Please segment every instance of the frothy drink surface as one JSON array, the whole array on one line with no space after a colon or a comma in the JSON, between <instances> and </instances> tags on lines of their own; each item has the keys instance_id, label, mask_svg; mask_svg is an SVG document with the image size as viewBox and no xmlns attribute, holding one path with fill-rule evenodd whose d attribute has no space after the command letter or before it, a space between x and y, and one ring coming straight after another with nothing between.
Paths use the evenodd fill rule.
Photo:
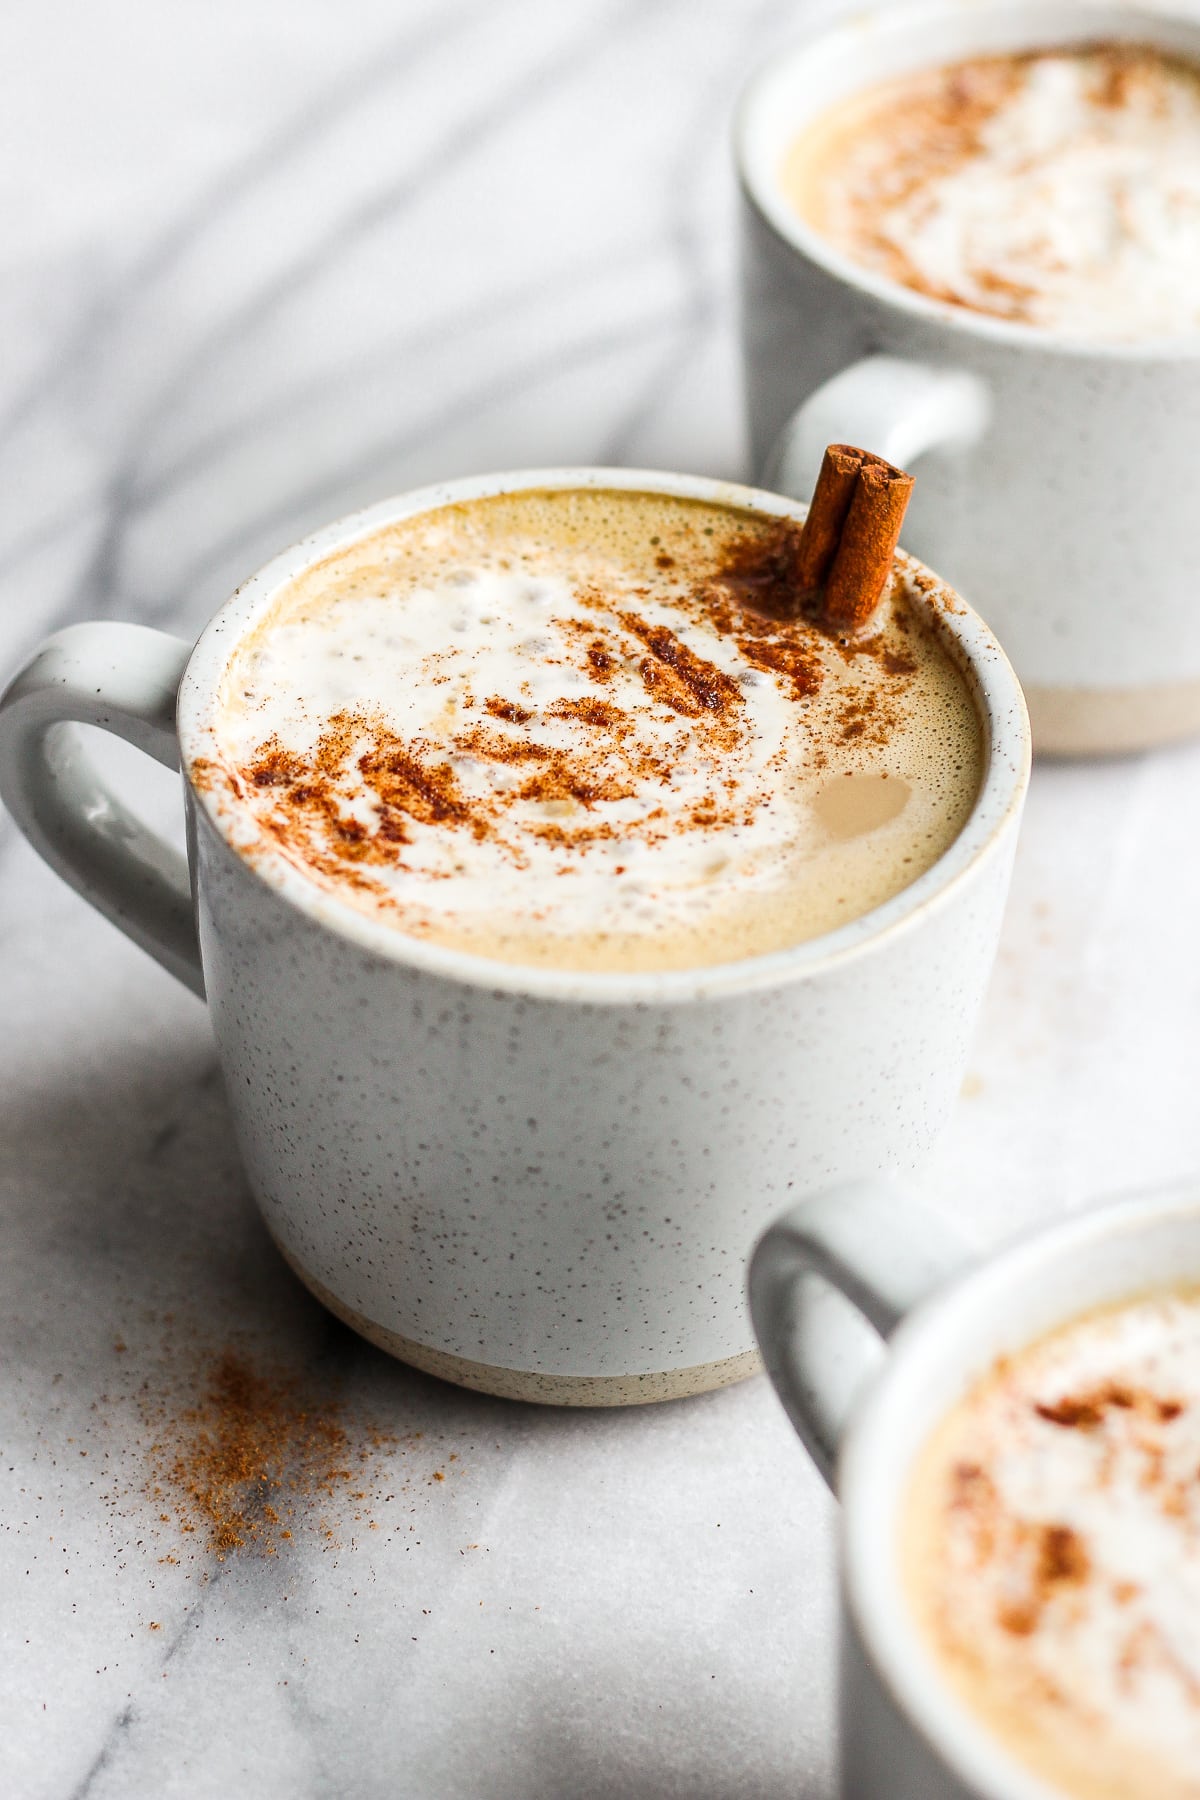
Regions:
<instances>
[{"instance_id":1,"label":"frothy drink surface","mask_svg":"<svg viewBox=\"0 0 1200 1800\"><path fill-rule=\"evenodd\" d=\"M998 1367L941 1425L920 1457L905 1513L902 1553L909 1597L951 1683L1016 1756L1070 1795L1104 1800L1182 1800L1200 1792L1200 1293L1182 1292L1145 1298L1077 1321Z\"/></svg>"},{"instance_id":2,"label":"frothy drink surface","mask_svg":"<svg viewBox=\"0 0 1200 1800\"><path fill-rule=\"evenodd\" d=\"M222 685L218 756L195 776L228 786L265 842L322 887L402 932L506 961L583 969L668 969L732 961L798 943L871 909L916 879L953 841L972 807L982 774L979 723L962 678L920 620L900 580L868 637L843 643L784 613L798 526L731 508L622 491L548 490L452 505L387 528L297 577L232 657Z\"/></svg>"},{"instance_id":3,"label":"frothy drink surface","mask_svg":"<svg viewBox=\"0 0 1200 1800\"><path fill-rule=\"evenodd\" d=\"M800 215L856 262L935 299L1077 337L1120 340L1193 333L1200 327L1200 68L1147 47L1108 44L978 59L900 78L841 103L800 134L788 152L782 174L784 188Z\"/></svg>"}]
</instances>

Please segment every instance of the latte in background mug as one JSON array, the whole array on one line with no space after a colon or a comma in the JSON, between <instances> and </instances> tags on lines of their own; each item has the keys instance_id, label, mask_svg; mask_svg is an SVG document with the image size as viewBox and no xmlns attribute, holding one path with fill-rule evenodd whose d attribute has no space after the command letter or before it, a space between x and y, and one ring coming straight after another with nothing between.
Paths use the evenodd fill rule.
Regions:
<instances>
[{"instance_id":1,"label":"latte in background mug","mask_svg":"<svg viewBox=\"0 0 1200 1800\"><path fill-rule=\"evenodd\" d=\"M775 58L744 95L736 133L744 196L744 356L755 463L774 486L806 493L826 439L846 436L920 472L906 538L980 607L1012 657L1028 695L1036 749L1069 754L1132 749L1200 731L1200 621L1194 594L1191 468L1200 420L1200 26L1153 8L1004 0L925 0L869 13Z\"/></svg>"},{"instance_id":2,"label":"latte in background mug","mask_svg":"<svg viewBox=\"0 0 1200 1800\"><path fill-rule=\"evenodd\" d=\"M741 1284L745 1249L786 1195L921 1158L953 1102L997 940L1028 772L1027 722L1017 680L988 630L933 574L899 553L882 606L867 630L838 636L796 615L788 580L804 509L776 496L687 476L569 469L456 482L384 503L288 550L237 591L193 646L132 625L90 624L63 631L36 655L0 702L0 790L23 830L58 871L208 1001L240 1148L267 1225L300 1278L355 1330L420 1369L500 1395L561 1403L620 1404L695 1392L740 1378L758 1366ZM101 724L183 772L190 852L187 866L106 792L72 722Z\"/></svg>"}]
</instances>

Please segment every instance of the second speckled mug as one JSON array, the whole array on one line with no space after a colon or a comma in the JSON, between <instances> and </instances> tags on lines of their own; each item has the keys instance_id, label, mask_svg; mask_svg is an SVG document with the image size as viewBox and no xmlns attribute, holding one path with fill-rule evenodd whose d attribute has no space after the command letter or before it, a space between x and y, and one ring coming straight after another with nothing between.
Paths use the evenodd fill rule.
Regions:
<instances>
[{"instance_id":1,"label":"second speckled mug","mask_svg":"<svg viewBox=\"0 0 1200 1800\"><path fill-rule=\"evenodd\" d=\"M929 298L852 262L799 216L785 192L780 172L788 144L827 109L885 80L969 58L1063 45L1130 41L1200 62L1200 25L1165 4L1112 4L1102 0L909 0L867 10L773 57L743 95L735 134L742 186L743 354L755 467L787 491L810 492L826 442L846 438L918 473L905 537L979 607L1011 656L1025 688L1038 751L1069 756L1140 749L1200 732L1200 611L1196 606L1194 465L1200 426L1200 335L1095 343Z\"/></svg>"},{"instance_id":2,"label":"second speckled mug","mask_svg":"<svg viewBox=\"0 0 1200 1800\"><path fill-rule=\"evenodd\" d=\"M980 717L984 781L966 825L946 855L896 898L823 937L771 955L694 971L577 973L504 964L406 936L314 886L282 858L241 853L237 813L189 779L207 750L220 681L232 650L297 572L382 525L451 503L526 489L601 487L680 495L798 520L805 510L780 497L695 478L624 470L558 470L480 478L416 492L329 527L273 560L223 607L193 647L140 626L90 623L57 634L25 667L0 703L0 791L30 841L65 878L209 1003L240 1146L258 1202L283 1255L317 1296L368 1339L430 1373L502 1396L567 1404L621 1404L680 1396L735 1381L758 1366L742 1288L745 1254L773 1214L811 1190L919 1161L952 1104L996 944L1029 770L1028 726L1017 680L983 623L921 566L901 557L913 598L964 675ZM188 865L133 817L105 787L73 724L100 725L184 772Z\"/></svg>"}]
</instances>

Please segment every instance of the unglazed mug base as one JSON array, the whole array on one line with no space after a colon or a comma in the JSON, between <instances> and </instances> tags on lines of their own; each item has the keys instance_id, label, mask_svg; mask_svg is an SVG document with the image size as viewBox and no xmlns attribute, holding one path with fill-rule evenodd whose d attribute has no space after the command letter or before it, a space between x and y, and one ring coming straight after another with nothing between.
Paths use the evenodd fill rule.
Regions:
<instances>
[{"instance_id":1,"label":"unglazed mug base","mask_svg":"<svg viewBox=\"0 0 1200 1800\"><path fill-rule=\"evenodd\" d=\"M1061 757L1127 753L1172 743L1200 733L1200 680L1115 689L1035 686L1025 686L1035 754Z\"/></svg>"},{"instance_id":2,"label":"unglazed mug base","mask_svg":"<svg viewBox=\"0 0 1200 1800\"><path fill-rule=\"evenodd\" d=\"M341 1300L281 1245L276 1237L276 1245L287 1264L315 1297L348 1327L380 1349L413 1368L447 1382L502 1399L570 1407L620 1407L686 1398L736 1384L761 1372L763 1365L760 1352L754 1349L713 1362L659 1372L614 1376L567 1375L507 1368L471 1360L421 1344L366 1318Z\"/></svg>"}]
</instances>

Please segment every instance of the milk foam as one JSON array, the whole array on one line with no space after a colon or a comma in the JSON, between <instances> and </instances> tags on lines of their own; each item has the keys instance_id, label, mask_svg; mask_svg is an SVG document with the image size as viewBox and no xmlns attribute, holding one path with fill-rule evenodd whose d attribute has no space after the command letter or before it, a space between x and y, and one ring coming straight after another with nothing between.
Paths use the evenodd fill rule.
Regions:
<instances>
[{"instance_id":1,"label":"milk foam","mask_svg":"<svg viewBox=\"0 0 1200 1800\"><path fill-rule=\"evenodd\" d=\"M1200 325L1200 70L1156 52L1113 45L977 61L898 80L837 108L798 140L788 158L784 181L802 214L854 259L935 298L1079 337L1116 340L1194 333Z\"/></svg>"},{"instance_id":2,"label":"milk foam","mask_svg":"<svg viewBox=\"0 0 1200 1800\"><path fill-rule=\"evenodd\" d=\"M752 955L826 931L889 897L926 869L960 830L980 782L979 726L961 678L897 600L872 648L835 646L806 624L745 636L710 582L735 536L757 528L746 514L638 495L546 495L515 502L478 502L390 529L293 583L231 661L224 684L219 736L222 770L272 846L342 898L407 932L511 961L619 968L691 966Z\"/></svg>"},{"instance_id":3,"label":"milk foam","mask_svg":"<svg viewBox=\"0 0 1200 1800\"><path fill-rule=\"evenodd\" d=\"M923 1454L909 1504L905 1536L909 1592L944 1666L967 1700L1019 1756L1074 1795L1183 1797L1200 1789L1200 1294L1183 1293L1145 1299L1077 1322L999 1368L943 1425Z\"/></svg>"}]
</instances>

